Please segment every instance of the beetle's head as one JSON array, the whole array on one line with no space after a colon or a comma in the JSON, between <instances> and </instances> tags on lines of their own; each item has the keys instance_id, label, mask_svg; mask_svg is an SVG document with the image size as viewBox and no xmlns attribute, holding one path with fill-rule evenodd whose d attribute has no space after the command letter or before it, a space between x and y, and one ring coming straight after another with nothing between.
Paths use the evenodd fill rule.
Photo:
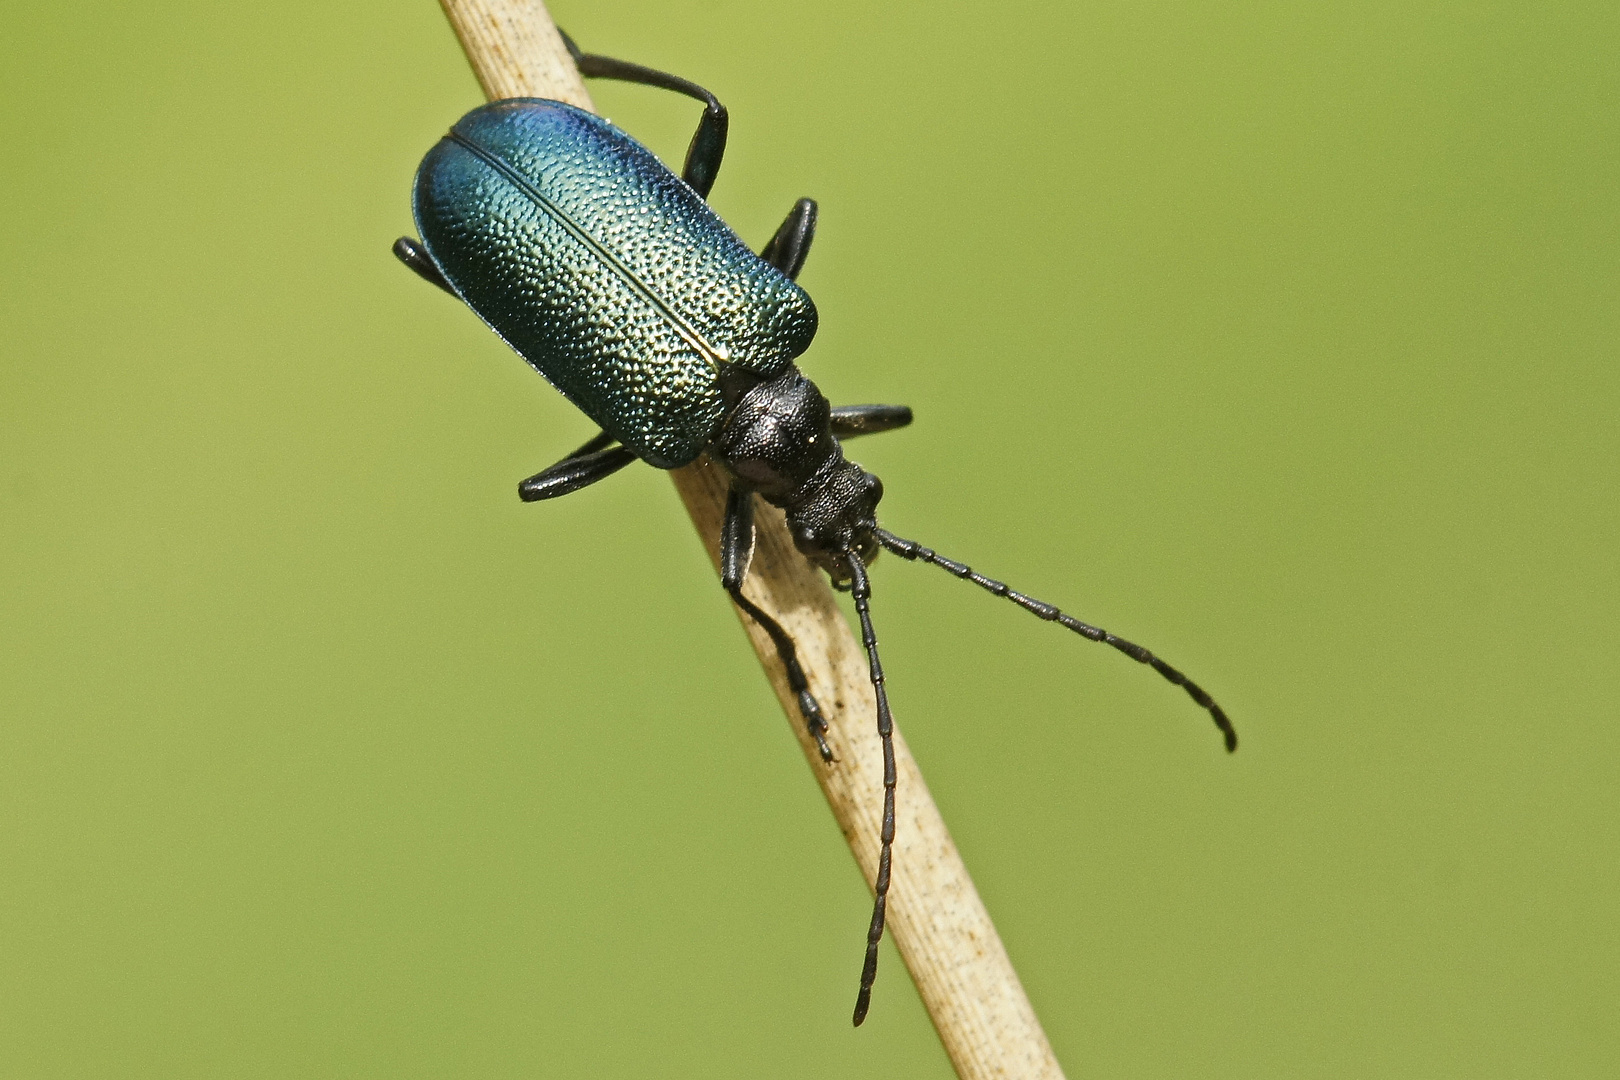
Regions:
<instances>
[{"instance_id":1,"label":"beetle's head","mask_svg":"<svg viewBox=\"0 0 1620 1080\"><path fill-rule=\"evenodd\" d=\"M816 486L796 499L787 513L787 524L797 549L830 574L835 585L842 585L852 577L845 560L853 552L867 565L874 561L880 549L875 534L875 509L883 494L883 485L880 479L853 462L842 461L818 480Z\"/></svg>"}]
</instances>

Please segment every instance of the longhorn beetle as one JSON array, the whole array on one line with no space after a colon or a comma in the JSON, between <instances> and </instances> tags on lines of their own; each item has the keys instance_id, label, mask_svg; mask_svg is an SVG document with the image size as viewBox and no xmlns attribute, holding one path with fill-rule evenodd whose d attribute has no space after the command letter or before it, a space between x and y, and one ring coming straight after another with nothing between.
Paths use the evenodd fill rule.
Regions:
<instances>
[{"instance_id":1,"label":"longhorn beetle","mask_svg":"<svg viewBox=\"0 0 1620 1080\"><path fill-rule=\"evenodd\" d=\"M600 426L602 431L564 459L518 484L520 499L537 502L578 491L639 459L661 469L677 469L705 453L731 476L720 545L723 589L771 638L823 763L834 765L823 716L785 629L741 592L754 544L754 496L783 509L795 546L854 599L875 697L884 763L884 805L874 903L853 1019L860 1026L868 1010L884 923L895 827L895 769L891 718L871 615L868 566L881 550L930 564L1149 666L1207 710L1233 751L1238 737L1224 712L1203 689L1153 653L878 526L874 512L884 490L878 478L843 456L842 441L907 426L913 412L897 404L832 407L795 365L817 330L817 311L796 281L815 232L817 204L800 198L757 257L706 204L727 143L728 113L714 95L696 83L639 65L582 52L564 36L581 75L660 87L704 102L680 177L613 124L565 103L541 99L500 100L470 111L427 153L415 177L413 210L421 241L401 236L392 250L412 271L462 300L532 366Z\"/></svg>"}]
</instances>

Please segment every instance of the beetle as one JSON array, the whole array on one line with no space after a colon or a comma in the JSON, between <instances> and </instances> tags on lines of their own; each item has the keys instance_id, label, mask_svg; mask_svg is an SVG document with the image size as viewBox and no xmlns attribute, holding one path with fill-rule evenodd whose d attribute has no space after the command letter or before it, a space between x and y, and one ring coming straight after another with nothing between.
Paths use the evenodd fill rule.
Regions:
<instances>
[{"instance_id":1,"label":"beetle","mask_svg":"<svg viewBox=\"0 0 1620 1080\"><path fill-rule=\"evenodd\" d=\"M796 548L853 597L874 692L884 765L884 802L874 903L852 1022L858 1027L867 1015L884 925L895 827L895 770L891 715L871 616L868 566L881 551L934 565L1090 640L1105 643L1159 672L1210 714L1231 752L1238 740L1228 716L1202 688L1151 652L878 526L882 481L842 454L844 440L908 426L913 412L900 405L832 406L793 362L810 346L818 325L815 305L796 281L816 231L817 204L800 198L758 256L706 205L723 157L730 117L718 98L695 83L651 68L582 51L563 35L581 75L661 87L705 104L679 176L615 125L573 106L547 99L507 99L469 111L427 154L416 173L412 209L421 239L397 239L393 253L422 278L459 298L602 429L574 452L518 484L523 501L543 501L578 491L639 460L661 469L681 468L705 453L731 477L720 542L722 586L736 605L767 632L780 659L807 729L828 768L835 764L824 718L785 629L741 592L754 546L755 496L783 509Z\"/></svg>"}]
</instances>

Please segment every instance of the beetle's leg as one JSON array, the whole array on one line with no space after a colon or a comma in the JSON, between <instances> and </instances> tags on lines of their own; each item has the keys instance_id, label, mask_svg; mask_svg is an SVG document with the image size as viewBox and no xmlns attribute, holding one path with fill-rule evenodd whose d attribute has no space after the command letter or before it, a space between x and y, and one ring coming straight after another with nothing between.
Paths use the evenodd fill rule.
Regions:
<instances>
[{"instance_id":1,"label":"beetle's leg","mask_svg":"<svg viewBox=\"0 0 1620 1080\"><path fill-rule=\"evenodd\" d=\"M455 292L439 271L418 240L403 236L395 241L392 248L393 254L403 263L420 277L454 296Z\"/></svg>"},{"instance_id":2,"label":"beetle's leg","mask_svg":"<svg viewBox=\"0 0 1620 1080\"><path fill-rule=\"evenodd\" d=\"M715 181L724 154L729 122L727 110L711 92L699 85L674 75L632 63L598 55L582 53L567 34L561 36L583 77L604 78L652 86L680 93L703 102L705 108L688 149L681 178L701 197L706 199Z\"/></svg>"},{"instance_id":3,"label":"beetle's leg","mask_svg":"<svg viewBox=\"0 0 1620 1080\"><path fill-rule=\"evenodd\" d=\"M801 198L795 204L761 253L761 258L792 279L796 279L803 265L814 236L817 219L817 204L810 198Z\"/></svg>"},{"instance_id":4,"label":"beetle's leg","mask_svg":"<svg viewBox=\"0 0 1620 1080\"><path fill-rule=\"evenodd\" d=\"M520 498L527 503L559 497L571 493L605 478L636 460L634 452L623 446L591 451L586 450L599 440L605 437L605 433L580 450L518 484Z\"/></svg>"},{"instance_id":5,"label":"beetle's leg","mask_svg":"<svg viewBox=\"0 0 1620 1080\"><path fill-rule=\"evenodd\" d=\"M563 460L566 461L582 457L610 447L619 440L604 430L571 453Z\"/></svg>"},{"instance_id":6,"label":"beetle's leg","mask_svg":"<svg viewBox=\"0 0 1620 1080\"><path fill-rule=\"evenodd\" d=\"M741 588L753 551L755 536L753 516L753 492L734 485L729 491L720 541L722 584L735 603L766 631L772 640L783 664L789 685L796 695L800 711L824 761L831 763L834 757L825 737L827 724L809 687L791 638L777 622L743 595Z\"/></svg>"},{"instance_id":7,"label":"beetle's leg","mask_svg":"<svg viewBox=\"0 0 1620 1080\"><path fill-rule=\"evenodd\" d=\"M909 407L901 405L857 405L836 407L831 410L831 426L833 435L841 441L863 435L879 433L907 426L912 422L913 414Z\"/></svg>"}]
</instances>

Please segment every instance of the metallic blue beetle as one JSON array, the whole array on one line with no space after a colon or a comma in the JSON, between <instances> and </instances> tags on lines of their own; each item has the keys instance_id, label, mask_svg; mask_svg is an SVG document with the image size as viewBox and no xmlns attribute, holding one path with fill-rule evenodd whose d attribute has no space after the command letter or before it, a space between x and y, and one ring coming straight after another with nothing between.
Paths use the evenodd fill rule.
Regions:
<instances>
[{"instance_id":1,"label":"metallic blue beetle","mask_svg":"<svg viewBox=\"0 0 1620 1080\"><path fill-rule=\"evenodd\" d=\"M895 824L892 722L870 614L867 566L881 549L938 566L1034 613L1150 665L1211 713L1231 751L1237 744L1232 724L1207 693L1152 653L876 526L882 482L842 455L841 440L907 425L912 411L900 405L833 407L793 363L814 339L818 315L808 295L794 282L814 236L816 204L801 198L759 256L754 254L704 202L722 161L728 120L725 108L705 89L678 77L611 58L582 54L567 41L581 74L659 86L706 103L680 178L614 125L568 104L540 99L500 100L467 113L426 156L417 174L413 205L421 242L402 236L394 253L421 276L458 297L601 428L601 433L558 463L519 484L520 498L533 502L574 492L637 460L669 470L707 454L733 478L721 538L722 584L737 605L769 632L824 762L833 763L824 720L785 630L741 592L754 544L753 499L756 494L784 510L797 548L853 595L868 656L884 758L885 799L875 900L854 1016L858 1026L867 1014L884 923Z\"/></svg>"}]
</instances>

